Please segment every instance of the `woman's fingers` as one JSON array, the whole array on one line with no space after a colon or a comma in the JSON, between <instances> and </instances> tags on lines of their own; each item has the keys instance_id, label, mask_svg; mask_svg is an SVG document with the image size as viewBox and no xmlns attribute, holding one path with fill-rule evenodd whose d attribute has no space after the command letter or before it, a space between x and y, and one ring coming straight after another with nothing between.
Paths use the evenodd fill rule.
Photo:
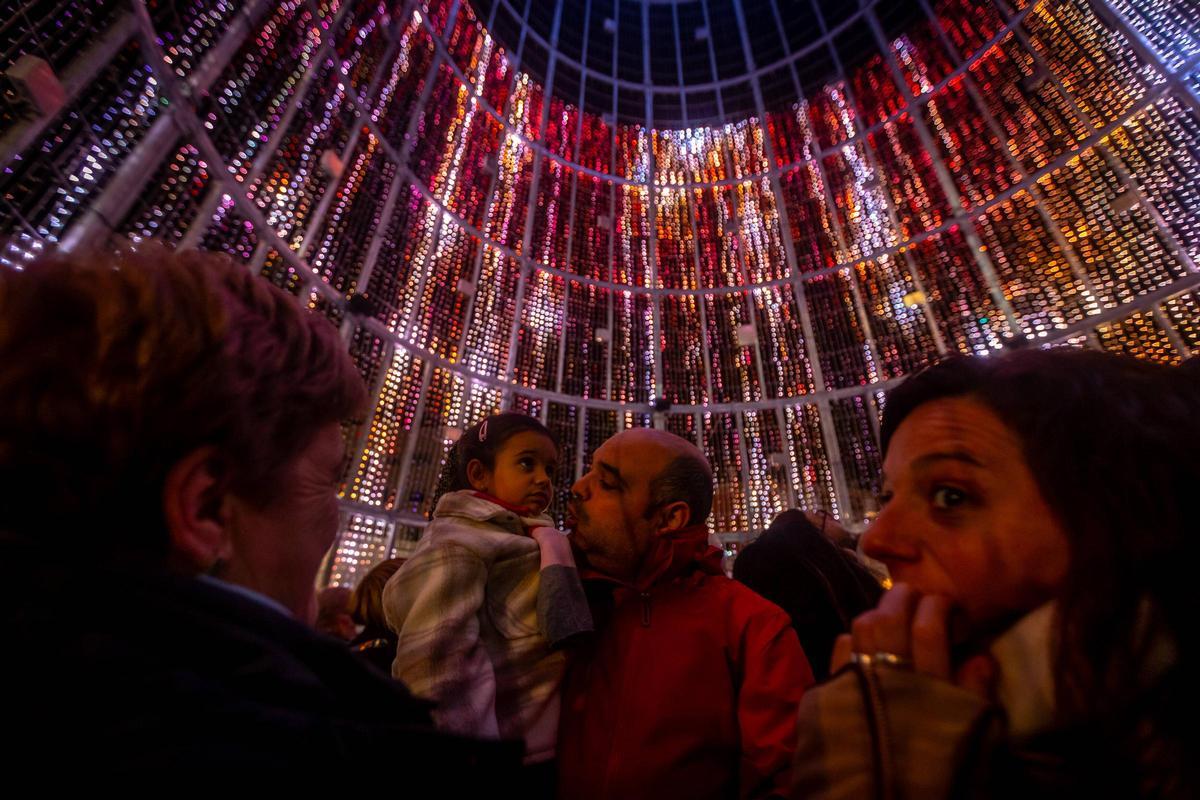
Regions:
<instances>
[{"instance_id":1,"label":"woman's fingers","mask_svg":"<svg viewBox=\"0 0 1200 800\"><path fill-rule=\"evenodd\" d=\"M912 660L917 671L948 680L950 676L950 649L948 631L948 620L951 606L946 598L939 596L925 596L918 601L913 618L911 629Z\"/></svg>"},{"instance_id":2,"label":"woman's fingers","mask_svg":"<svg viewBox=\"0 0 1200 800\"><path fill-rule=\"evenodd\" d=\"M853 652L876 658L881 654L889 654L904 660L911 660L914 671L955 683L985 698L993 697L998 671L995 662L987 654L971 657L954 670L951 660L950 619L953 606L946 597L934 595L924 596L900 582L883 596L878 607L852 620L851 633L839 636L835 642L831 660L831 671L838 670L851 660Z\"/></svg>"},{"instance_id":3,"label":"woman's fingers","mask_svg":"<svg viewBox=\"0 0 1200 800\"><path fill-rule=\"evenodd\" d=\"M950 648L948 627L951 605L946 598L938 596L923 596L906 584L898 583L882 597L878 607L861 615L853 621L848 645L839 637L834 653L835 669L849 660L851 651L874 657L878 654L890 654L905 660L911 660L916 671L945 679L951 678Z\"/></svg>"},{"instance_id":4,"label":"woman's fingers","mask_svg":"<svg viewBox=\"0 0 1200 800\"><path fill-rule=\"evenodd\" d=\"M854 651L868 655L879 653L889 653L907 659L912 655L910 625L920 595L903 583L896 585L884 595L876 609L866 612L854 620L851 627Z\"/></svg>"}]
</instances>

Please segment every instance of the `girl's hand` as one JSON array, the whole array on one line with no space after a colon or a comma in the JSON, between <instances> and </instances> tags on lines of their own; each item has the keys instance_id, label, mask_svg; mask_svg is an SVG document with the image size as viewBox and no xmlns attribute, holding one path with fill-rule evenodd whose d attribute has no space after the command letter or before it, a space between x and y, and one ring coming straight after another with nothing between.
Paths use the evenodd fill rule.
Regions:
<instances>
[{"instance_id":1,"label":"girl's hand","mask_svg":"<svg viewBox=\"0 0 1200 800\"><path fill-rule=\"evenodd\" d=\"M556 565L575 567L575 562L567 534L553 527L537 527L532 530L531 534L539 546L541 557L541 568Z\"/></svg>"}]
</instances>

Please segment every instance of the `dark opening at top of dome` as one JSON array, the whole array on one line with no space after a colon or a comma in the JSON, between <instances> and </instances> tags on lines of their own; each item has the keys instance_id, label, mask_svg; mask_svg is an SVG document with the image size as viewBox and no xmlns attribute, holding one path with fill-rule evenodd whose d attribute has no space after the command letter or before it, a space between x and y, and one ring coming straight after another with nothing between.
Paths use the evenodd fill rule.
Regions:
<instances>
[{"instance_id":1,"label":"dark opening at top of dome","mask_svg":"<svg viewBox=\"0 0 1200 800\"><path fill-rule=\"evenodd\" d=\"M553 96L607 119L661 129L680 128L745 119L764 109L782 108L860 63L866 54L878 52L877 35L862 12L873 5L882 29L878 34L890 38L927 19L920 2L855 3L844 0L500 0L468 0L484 27L527 73Z\"/></svg>"}]
</instances>

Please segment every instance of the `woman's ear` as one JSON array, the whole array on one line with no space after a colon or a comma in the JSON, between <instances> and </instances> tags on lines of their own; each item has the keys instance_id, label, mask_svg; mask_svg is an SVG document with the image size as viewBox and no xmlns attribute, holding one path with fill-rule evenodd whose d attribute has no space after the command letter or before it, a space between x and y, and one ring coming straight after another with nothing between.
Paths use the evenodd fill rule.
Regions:
<instances>
[{"instance_id":1,"label":"woman's ear","mask_svg":"<svg viewBox=\"0 0 1200 800\"><path fill-rule=\"evenodd\" d=\"M467 464L466 473L468 481L473 489L491 494L491 471L478 459L473 459Z\"/></svg>"},{"instance_id":2,"label":"woman's ear","mask_svg":"<svg viewBox=\"0 0 1200 800\"><path fill-rule=\"evenodd\" d=\"M171 561L186 571L194 573L208 572L218 561L230 559L231 553L231 539L228 521L228 507L215 466L216 449L212 447L202 447L188 454L170 468L164 482L162 498L164 516L171 544Z\"/></svg>"}]
</instances>

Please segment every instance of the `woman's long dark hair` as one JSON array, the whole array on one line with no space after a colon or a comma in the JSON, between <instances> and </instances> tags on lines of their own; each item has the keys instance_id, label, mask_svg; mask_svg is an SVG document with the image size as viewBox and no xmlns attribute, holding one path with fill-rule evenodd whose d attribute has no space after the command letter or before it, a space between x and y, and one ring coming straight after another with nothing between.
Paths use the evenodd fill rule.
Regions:
<instances>
[{"instance_id":1,"label":"woman's long dark hair","mask_svg":"<svg viewBox=\"0 0 1200 800\"><path fill-rule=\"evenodd\" d=\"M914 376L888 395L882 427L884 452L900 423L920 405L942 398L968 395L990 408L1020 438L1027 463L1045 499L1067 533L1070 549L1069 571L1059 594L1059 649L1056 676L1060 712L1067 721L1128 710L1145 684L1150 648L1165 635L1177 644L1176 674L1187 676L1195 662L1194 639L1185 636L1194 600L1192 573L1196 566L1197 540L1193 533L1194 498L1200 484L1198 418L1200 392L1184 371L1126 357L1086 350L1056 349L1019 351L985 358L954 357Z\"/></svg>"},{"instance_id":2,"label":"woman's long dark hair","mask_svg":"<svg viewBox=\"0 0 1200 800\"><path fill-rule=\"evenodd\" d=\"M522 431L532 431L545 436L558 447L556 438L543 424L533 417L515 412L506 412L487 417L465 431L455 443L448 448L446 459L441 470L429 514L432 519L441 496L449 492L472 488L467 475L467 467L472 460L480 460L489 470L494 467L496 454L508 439Z\"/></svg>"}]
</instances>

